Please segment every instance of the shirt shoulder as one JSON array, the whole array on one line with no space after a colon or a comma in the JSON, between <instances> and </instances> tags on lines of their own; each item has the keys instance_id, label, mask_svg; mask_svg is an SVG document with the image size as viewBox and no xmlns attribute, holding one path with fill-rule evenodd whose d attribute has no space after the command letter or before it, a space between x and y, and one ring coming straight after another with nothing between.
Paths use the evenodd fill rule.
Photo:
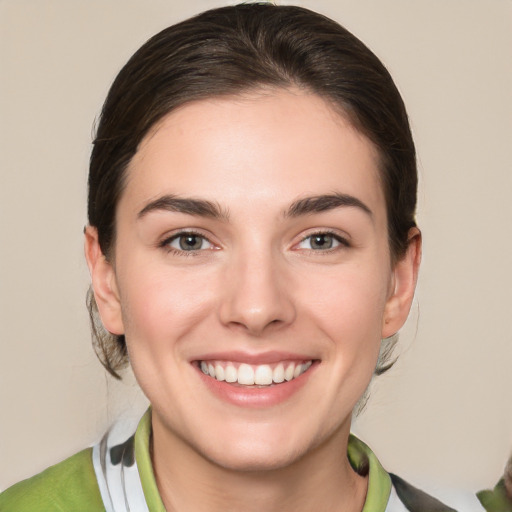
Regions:
<instances>
[{"instance_id":1,"label":"shirt shoulder","mask_svg":"<svg viewBox=\"0 0 512 512\"><path fill-rule=\"evenodd\" d=\"M501 479L493 490L483 490L476 494L478 498L487 512L512 512L512 498L508 494L505 487L505 483L503 479Z\"/></svg>"},{"instance_id":2,"label":"shirt shoulder","mask_svg":"<svg viewBox=\"0 0 512 512\"><path fill-rule=\"evenodd\" d=\"M98 487L92 462L92 449L88 448L32 477L16 484L0 494L0 512L69 512L79 510L85 512L104 512L104 507Z\"/></svg>"},{"instance_id":3,"label":"shirt shoulder","mask_svg":"<svg viewBox=\"0 0 512 512\"><path fill-rule=\"evenodd\" d=\"M455 509L448 506L436 498L413 486L395 474L389 473L394 488L399 499L405 506L408 511L415 512L457 512Z\"/></svg>"}]
</instances>

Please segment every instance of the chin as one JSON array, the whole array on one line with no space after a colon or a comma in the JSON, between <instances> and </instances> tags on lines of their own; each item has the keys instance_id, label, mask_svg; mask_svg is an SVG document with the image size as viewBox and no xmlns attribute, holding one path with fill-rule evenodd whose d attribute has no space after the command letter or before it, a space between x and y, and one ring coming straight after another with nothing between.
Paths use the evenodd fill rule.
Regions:
<instances>
[{"instance_id":1,"label":"chin","mask_svg":"<svg viewBox=\"0 0 512 512\"><path fill-rule=\"evenodd\" d=\"M278 470L290 466L302 458L306 453L310 453L319 443L316 435L310 432L299 429L284 428L280 425L249 425L244 425L243 432L239 427L238 432L228 431L221 437L213 436L213 442L198 448L199 455L207 459L214 464L228 470L243 472L257 472Z\"/></svg>"},{"instance_id":2,"label":"chin","mask_svg":"<svg viewBox=\"0 0 512 512\"><path fill-rule=\"evenodd\" d=\"M228 451L223 450L218 452L207 454L202 452L202 456L208 458L210 462L226 470L237 472L268 472L282 469L291 465L301 458L303 450L299 450L295 452L283 450L269 450L267 446L259 446L258 444L248 445L244 442L243 445L236 444Z\"/></svg>"}]
</instances>

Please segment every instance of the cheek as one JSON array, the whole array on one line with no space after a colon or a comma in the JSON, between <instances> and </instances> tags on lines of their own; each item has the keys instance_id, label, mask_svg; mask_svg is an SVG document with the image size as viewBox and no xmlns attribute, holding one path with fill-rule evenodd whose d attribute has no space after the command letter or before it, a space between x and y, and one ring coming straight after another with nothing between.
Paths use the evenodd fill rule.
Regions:
<instances>
[{"instance_id":1,"label":"cheek","mask_svg":"<svg viewBox=\"0 0 512 512\"><path fill-rule=\"evenodd\" d=\"M328 341L334 365L338 374L360 380L364 390L374 370L380 349L382 326L389 285L388 275L380 269L367 268L363 271L356 269L350 272L334 274L320 281L309 281L307 285L302 287L301 293L305 296L314 297L314 300L308 299L303 300L305 316L309 315L311 324L315 326Z\"/></svg>"},{"instance_id":2,"label":"cheek","mask_svg":"<svg viewBox=\"0 0 512 512\"><path fill-rule=\"evenodd\" d=\"M127 278L130 274L129 270L134 265L126 265L127 272L121 273L119 286L125 332L129 347L145 345L150 350L156 350L164 345L168 347L176 343L199 322L210 310L215 287L214 280L197 272L182 271L172 268L146 264L143 270L131 273L131 277Z\"/></svg>"},{"instance_id":3,"label":"cheek","mask_svg":"<svg viewBox=\"0 0 512 512\"><path fill-rule=\"evenodd\" d=\"M319 322L328 329L341 332L353 329L354 334L375 333L380 337L381 324L384 313L390 282L387 275L379 270L357 269L347 272L334 272L322 279L311 281L302 286L303 303L314 312L316 317L323 319Z\"/></svg>"}]
</instances>

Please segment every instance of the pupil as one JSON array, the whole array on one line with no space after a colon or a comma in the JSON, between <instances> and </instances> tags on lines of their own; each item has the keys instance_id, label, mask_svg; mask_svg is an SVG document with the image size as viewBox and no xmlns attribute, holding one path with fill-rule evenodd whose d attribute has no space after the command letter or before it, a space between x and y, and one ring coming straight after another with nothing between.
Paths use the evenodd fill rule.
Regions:
<instances>
[{"instance_id":1,"label":"pupil","mask_svg":"<svg viewBox=\"0 0 512 512\"><path fill-rule=\"evenodd\" d=\"M328 249L332 247L332 236L328 235L316 235L312 237L311 245L313 249Z\"/></svg>"},{"instance_id":2,"label":"pupil","mask_svg":"<svg viewBox=\"0 0 512 512\"><path fill-rule=\"evenodd\" d=\"M180 237L180 248L185 251L190 250L196 250L200 249L202 245L202 241L201 238L195 235L188 235Z\"/></svg>"}]
</instances>

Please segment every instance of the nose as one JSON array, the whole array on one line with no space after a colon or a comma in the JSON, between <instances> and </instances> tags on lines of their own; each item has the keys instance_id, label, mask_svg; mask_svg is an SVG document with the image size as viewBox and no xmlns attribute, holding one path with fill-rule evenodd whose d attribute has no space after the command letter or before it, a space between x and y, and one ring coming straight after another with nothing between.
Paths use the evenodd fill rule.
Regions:
<instances>
[{"instance_id":1,"label":"nose","mask_svg":"<svg viewBox=\"0 0 512 512\"><path fill-rule=\"evenodd\" d=\"M278 329L290 324L295 320L296 311L292 296L289 292L290 282L286 275L285 263L269 251L256 254L254 252L249 255L240 254L227 265L222 295L223 299L220 305L220 320L226 326L239 328L254 336L260 336L270 330Z\"/></svg>"}]
</instances>

